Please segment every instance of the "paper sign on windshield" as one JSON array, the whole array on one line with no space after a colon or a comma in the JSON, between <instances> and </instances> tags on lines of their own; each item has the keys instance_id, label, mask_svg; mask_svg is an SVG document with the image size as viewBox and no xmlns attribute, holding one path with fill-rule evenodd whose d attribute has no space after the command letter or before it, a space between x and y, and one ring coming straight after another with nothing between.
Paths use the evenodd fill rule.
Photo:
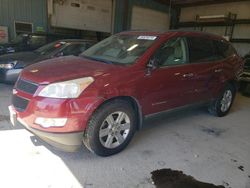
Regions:
<instances>
[{"instance_id":1,"label":"paper sign on windshield","mask_svg":"<svg viewBox=\"0 0 250 188\"><path fill-rule=\"evenodd\" d=\"M136 39L149 40L154 40L158 37L154 36L140 36Z\"/></svg>"}]
</instances>

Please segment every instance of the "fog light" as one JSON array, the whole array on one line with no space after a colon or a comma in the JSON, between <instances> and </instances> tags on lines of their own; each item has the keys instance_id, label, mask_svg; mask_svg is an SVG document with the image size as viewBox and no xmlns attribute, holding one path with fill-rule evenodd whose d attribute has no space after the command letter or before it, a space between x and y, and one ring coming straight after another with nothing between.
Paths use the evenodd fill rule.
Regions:
<instances>
[{"instance_id":1,"label":"fog light","mask_svg":"<svg viewBox=\"0 0 250 188\"><path fill-rule=\"evenodd\" d=\"M38 117L37 119L36 117L35 123L45 128L54 127L62 127L66 124L67 120L67 118L44 118Z\"/></svg>"}]
</instances>

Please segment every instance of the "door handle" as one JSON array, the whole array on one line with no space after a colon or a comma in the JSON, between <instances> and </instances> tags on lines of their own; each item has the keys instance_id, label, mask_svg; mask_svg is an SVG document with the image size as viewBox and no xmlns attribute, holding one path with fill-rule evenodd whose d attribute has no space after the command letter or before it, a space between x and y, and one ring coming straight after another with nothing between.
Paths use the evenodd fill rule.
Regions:
<instances>
[{"instance_id":1,"label":"door handle","mask_svg":"<svg viewBox=\"0 0 250 188\"><path fill-rule=\"evenodd\" d=\"M215 73L219 73L223 71L222 69L215 69L214 71Z\"/></svg>"},{"instance_id":2,"label":"door handle","mask_svg":"<svg viewBox=\"0 0 250 188\"><path fill-rule=\"evenodd\" d=\"M192 73L186 73L188 74L183 74L183 77L186 78L193 77L195 75Z\"/></svg>"}]
</instances>

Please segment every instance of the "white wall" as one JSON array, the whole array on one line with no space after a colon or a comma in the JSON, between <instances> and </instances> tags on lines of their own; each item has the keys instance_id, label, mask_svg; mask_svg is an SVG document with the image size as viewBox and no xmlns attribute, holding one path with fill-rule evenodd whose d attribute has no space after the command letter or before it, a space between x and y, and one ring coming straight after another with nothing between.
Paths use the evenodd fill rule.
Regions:
<instances>
[{"instance_id":1,"label":"white wall","mask_svg":"<svg viewBox=\"0 0 250 188\"><path fill-rule=\"evenodd\" d=\"M138 6L133 6L132 12L131 29L134 30L140 30L159 31L165 31L169 30L169 17L168 13L163 12L142 7Z\"/></svg>"},{"instance_id":2,"label":"white wall","mask_svg":"<svg viewBox=\"0 0 250 188\"><path fill-rule=\"evenodd\" d=\"M111 32L112 28L112 0L62 0L63 3L59 4L60 0L55 2L52 5L50 0L48 6L48 12L51 16L51 25L57 27L69 28L74 29L85 30L105 32ZM76 7L72 6L72 2L80 5L80 7Z\"/></svg>"},{"instance_id":3,"label":"white wall","mask_svg":"<svg viewBox=\"0 0 250 188\"><path fill-rule=\"evenodd\" d=\"M250 2L234 2L236 3L231 3L219 4L202 6L192 7L182 8L180 17L180 21L184 22L187 21L194 21L197 14L198 15L217 15L226 14L229 12L231 12L237 14L237 18L239 19L243 19L247 18L250 19Z\"/></svg>"},{"instance_id":4,"label":"white wall","mask_svg":"<svg viewBox=\"0 0 250 188\"><path fill-rule=\"evenodd\" d=\"M210 5L193 7L189 7L183 8L181 9L180 22L195 21L196 17L196 15L204 16L213 15L226 15L230 12L236 14L237 14L237 19L250 19L250 3L249 1L247 2L240 2ZM250 25L236 25L234 31L233 38L250 38ZM204 31L217 34L220 35L224 35L225 33L225 27L205 27ZM250 44L234 44L240 54L243 55L246 53L250 51Z\"/></svg>"}]
</instances>

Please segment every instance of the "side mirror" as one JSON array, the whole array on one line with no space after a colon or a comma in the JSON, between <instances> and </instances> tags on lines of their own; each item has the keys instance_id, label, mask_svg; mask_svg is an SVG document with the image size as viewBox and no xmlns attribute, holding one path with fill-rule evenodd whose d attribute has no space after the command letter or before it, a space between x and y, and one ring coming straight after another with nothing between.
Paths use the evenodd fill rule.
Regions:
<instances>
[{"instance_id":1,"label":"side mirror","mask_svg":"<svg viewBox=\"0 0 250 188\"><path fill-rule=\"evenodd\" d=\"M147 68L151 70L153 70L157 68L158 67L158 63L157 59L153 58L155 59L150 59L147 65Z\"/></svg>"},{"instance_id":2,"label":"side mirror","mask_svg":"<svg viewBox=\"0 0 250 188\"><path fill-rule=\"evenodd\" d=\"M152 71L156 69L158 67L158 63L157 59L153 58L154 59L150 59L146 67L147 67L146 75L149 76L150 76Z\"/></svg>"}]
</instances>

